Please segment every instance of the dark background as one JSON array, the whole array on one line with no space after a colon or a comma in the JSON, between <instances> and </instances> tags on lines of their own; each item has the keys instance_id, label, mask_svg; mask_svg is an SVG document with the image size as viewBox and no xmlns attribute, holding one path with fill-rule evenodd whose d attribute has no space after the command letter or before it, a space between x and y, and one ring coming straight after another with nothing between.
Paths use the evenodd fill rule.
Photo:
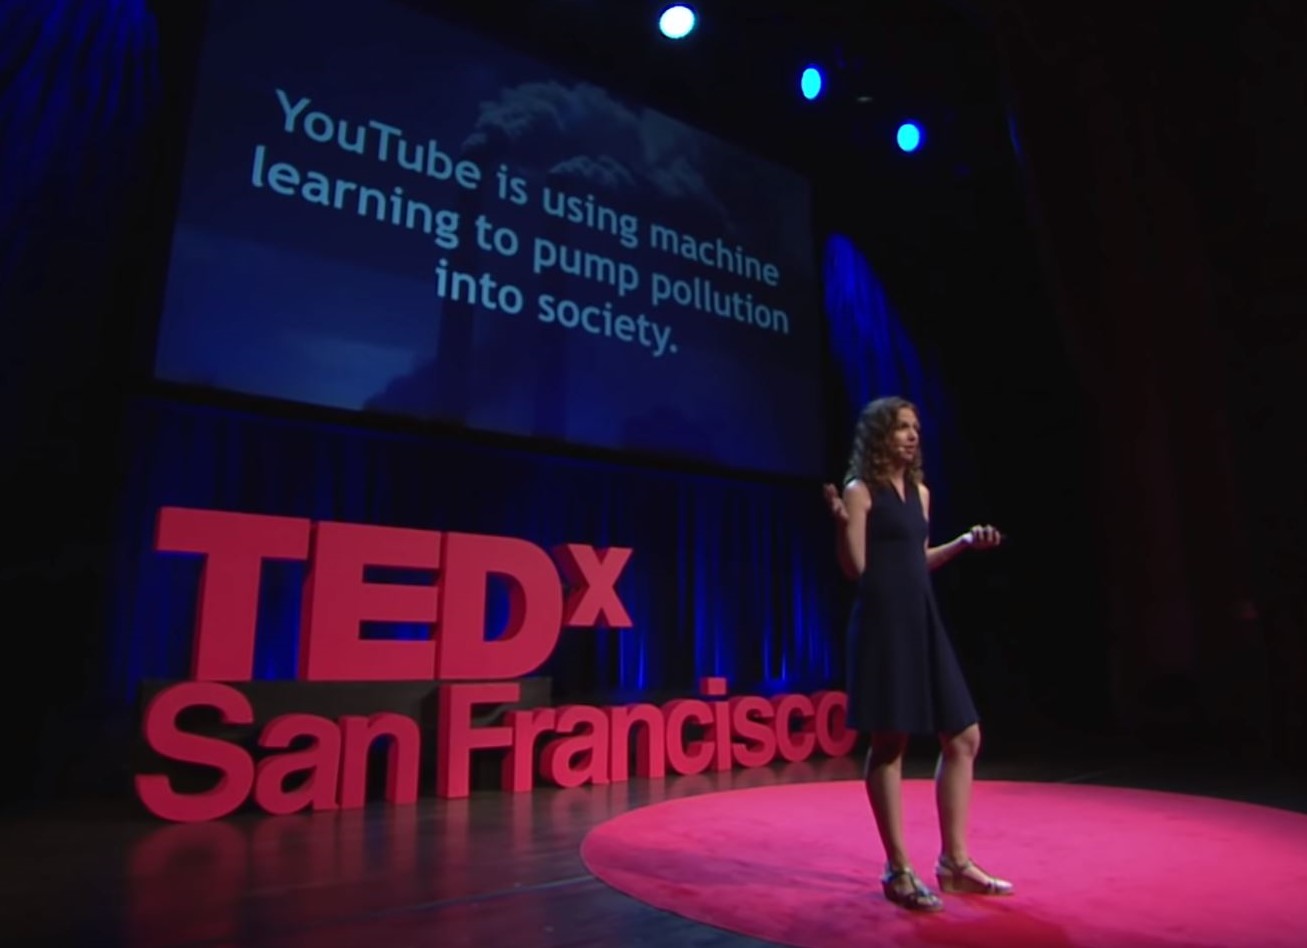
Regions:
<instances>
[{"instance_id":1,"label":"dark background","mask_svg":"<svg viewBox=\"0 0 1307 948\"><path fill-rule=\"evenodd\" d=\"M939 573L941 595L986 718L990 749L1069 748L1096 743L1206 751L1215 762L1258 758L1300 763L1304 756L1303 448L1293 394L1303 366L1304 148L1298 125L1306 84L1304 11L1288 3L1189 5L1044 5L1029 0L862 4L760 2L747 6L701 3L702 30L679 47L659 40L651 26L656 5L579 0L522 4L429 4L660 108L813 174L820 230L847 234L868 258L948 411L949 450L930 470L946 486L945 530L988 519L1011 531L1009 550ZM104 744L106 619L119 560L118 503L138 461L127 424L138 398L194 399L153 385L146 370L201 6L27 2L7 6L0 40L0 160L3 427L9 507L0 598L7 606L9 797L85 788L104 758L67 750L52 764L50 747ZM841 475L853 404L833 364L829 380L830 478ZM812 55L843 63L826 100L809 106L796 96L797 68ZM911 158L893 150L892 127L906 113L924 121L927 147ZM775 484L790 502L797 492L821 486Z\"/></svg>"}]
</instances>

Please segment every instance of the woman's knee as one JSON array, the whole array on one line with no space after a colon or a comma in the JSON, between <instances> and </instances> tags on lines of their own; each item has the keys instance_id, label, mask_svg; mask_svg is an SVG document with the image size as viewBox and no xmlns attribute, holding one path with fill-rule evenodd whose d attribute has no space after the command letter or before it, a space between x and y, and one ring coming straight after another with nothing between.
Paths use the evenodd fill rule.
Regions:
<instances>
[{"instance_id":1,"label":"woman's knee","mask_svg":"<svg viewBox=\"0 0 1307 948\"><path fill-rule=\"evenodd\" d=\"M963 758L974 758L978 755L981 744L981 732L978 724L973 724L958 733L945 737L941 742L943 754Z\"/></svg>"},{"instance_id":2,"label":"woman's knee","mask_svg":"<svg viewBox=\"0 0 1307 948\"><path fill-rule=\"evenodd\" d=\"M902 758L906 750L907 742L907 735L893 732L878 732L871 735L868 757L868 765L879 766L898 763Z\"/></svg>"}]
</instances>

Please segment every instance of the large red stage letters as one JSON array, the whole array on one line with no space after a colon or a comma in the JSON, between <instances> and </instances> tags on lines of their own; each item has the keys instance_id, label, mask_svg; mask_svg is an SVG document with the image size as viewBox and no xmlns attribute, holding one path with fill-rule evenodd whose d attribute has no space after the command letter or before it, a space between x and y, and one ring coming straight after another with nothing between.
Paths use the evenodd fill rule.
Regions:
<instances>
[{"instance_id":1,"label":"large red stage letters","mask_svg":"<svg viewBox=\"0 0 1307 948\"><path fill-rule=\"evenodd\" d=\"M435 793L443 798L468 795L473 752L495 749L503 752L501 788L516 792L532 790L537 776L562 787L626 780L633 750L637 775L647 777L761 766L775 759L802 760L818 750L833 757L849 753L856 737L844 727L845 694L728 697L725 678L703 679L700 698L616 707L576 705L507 711L496 725L475 726L480 707L518 704L522 693L517 681L548 660L564 627L628 628L633 624L617 593L617 582L633 551L567 543L550 552L518 538L422 530L182 508L162 508L157 523L156 549L203 556L190 677L156 694L143 711L143 737L156 754L175 762L205 766L219 772L215 786L203 792L178 792L166 774L138 774L137 796L159 818L185 822L222 818L249 801L271 814L363 806L369 750L378 739L388 738L385 798L393 804L413 803L418 794L422 733L418 722L404 714L346 715L336 720L297 712L269 720L258 734L259 760L235 743L183 730L178 717L194 708L212 709L225 726L254 726L254 711L244 694L224 682L251 681L261 570L264 560L308 560L303 598L298 677L304 681L439 681ZM509 582L511 615L501 636L487 641L485 607L490 576ZM415 641L363 639L364 622L422 623L433 628L432 638ZM395 567L432 573L429 585L366 582L365 567Z\"/></svg>"}]
</instances>

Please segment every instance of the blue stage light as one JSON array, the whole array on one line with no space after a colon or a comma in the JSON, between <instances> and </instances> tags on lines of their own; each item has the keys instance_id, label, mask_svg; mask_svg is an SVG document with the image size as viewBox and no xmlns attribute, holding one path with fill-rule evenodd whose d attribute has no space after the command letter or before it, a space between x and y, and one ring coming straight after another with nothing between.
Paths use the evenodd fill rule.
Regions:
<instances>
[{"instance_id":1,"label":"blue stage light","mask_svg":"<svg viewBox=\"0 0 1307 948\"><path fill-rule=\"evenodd\" d=\"M663 35L671 39L680 39L685 37L694 29L696 21L696 14L689 6L678 4L667 7L659 17L659 27Z\"/></svg>"},{"instance_id":2,"label":"blue stage light","mask_svg":"<svg viewBox=\"0 0 1307 948\"><path fill-rule=\"evenodd\" d=\"M816 67L810 65L804 69L801 76L800 85L803 96L810 101L816 98L820 95L823 85L823 77L821 71Z\"/></svg>"},{"instance_id":3,"label":"blue stage light","mask_svg":"<svg viewBox=\"0 0 1307 948\"><path fill-rule=\"evenodd\" d=\"M920 145L923 137L921 129L915 123L905 122L900 125L896 134L896 141L901 150L909 153L915 151Z\"/></svg>"}]
</instances>

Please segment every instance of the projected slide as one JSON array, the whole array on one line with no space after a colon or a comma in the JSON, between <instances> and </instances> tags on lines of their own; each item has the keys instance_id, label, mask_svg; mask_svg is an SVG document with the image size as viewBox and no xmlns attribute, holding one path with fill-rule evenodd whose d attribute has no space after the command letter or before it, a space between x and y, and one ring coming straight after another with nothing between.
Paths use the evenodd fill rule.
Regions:
<instances>
[{"instance_id":1,"label":"projected slide","mask_svg":"<svg viewBox=\"0 0 1307 948\"><path fill-rule=\"evenodd\" d=\"M747 469L812 475L822 456L819 389L820 324L807 181L794 173L693 128L397 2L215 0L200 65L156 356L156 375L163 380L345 409L417 417L491 431L701 460Z\"/></svg>"}]
</instances>

